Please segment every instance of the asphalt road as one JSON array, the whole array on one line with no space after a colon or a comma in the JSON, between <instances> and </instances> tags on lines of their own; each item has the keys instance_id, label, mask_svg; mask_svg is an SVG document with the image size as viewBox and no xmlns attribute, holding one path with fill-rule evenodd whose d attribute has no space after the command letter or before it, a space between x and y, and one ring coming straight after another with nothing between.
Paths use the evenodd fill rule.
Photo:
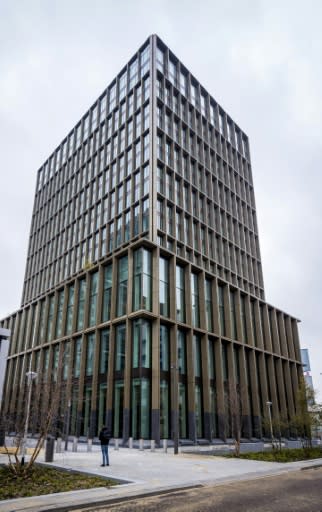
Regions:
<instances>
[{"instance_id":1,"label":"asphalt road","mask_svg":"<svg viewBox=\"0 0 322 512\"><path fill-rule=\"evenodd\" d=\"M170 493L132 500L112 505L106 505L93 508L86 508L86 512L158 512L162 511L171 512L283 512L322 512L322 467L315 469L308 469L275 476L255 479L248 481L235 482L225 485L205 486L198 488L176 491Z\"/></svg>"}]
</instances>

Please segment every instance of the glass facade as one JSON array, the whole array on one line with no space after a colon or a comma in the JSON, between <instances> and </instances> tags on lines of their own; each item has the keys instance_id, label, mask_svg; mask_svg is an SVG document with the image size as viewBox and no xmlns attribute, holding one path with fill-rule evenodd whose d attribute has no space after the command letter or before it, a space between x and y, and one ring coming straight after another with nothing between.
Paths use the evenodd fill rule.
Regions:
<instances>
[{"instance_id":1,"label":"glass facade","mask_svg":"<svg viewBox=\"0 0 322 512\"><path fill-rule=\"evenodd\" d=\"M301 371L296 319L265 304L252 177L247 136L170 51L156 36L151 36L115 78L39 170L22 300L23 308L0 324L13 331L8 362L8 391L5 395L5 409L12 412L20 401L16 391L30 362L51 381L61 378L71 390L71 435L94 436L105 422L112 428L113 436L127 441L128 437L153 439L170 438L174 430L174 407L178 407L180 438L224 437L223 403L227 414L229 378L239 383L247 374L249 414L259 418L266 400L278 394L276 410L289 400L289 388L295 396L297 377ZM260 398L251 390L253 374L257 376ZM245 359L242 354L246 344L248 352ZM245 426L244 437L251 436Z\"/></svg>"}]
</instances>

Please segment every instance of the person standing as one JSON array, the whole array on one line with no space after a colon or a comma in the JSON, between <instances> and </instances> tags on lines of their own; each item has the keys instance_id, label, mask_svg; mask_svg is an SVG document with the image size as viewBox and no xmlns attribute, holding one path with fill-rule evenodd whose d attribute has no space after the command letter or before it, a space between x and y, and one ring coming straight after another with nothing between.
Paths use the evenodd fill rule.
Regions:
<instances>
[{"instance_id":1,"label":"person standing","mask_svg":"<svg viewBox=\"0 0 322 512\"><path fill-rule=\"evenodd\" d=\"M100 466L109 466L109 462L108 447L111 436L110 432L106 426L103 426L101 430L99 435L99 439L101 443L101 447L103 462Z\"/></svg>"}]
</instances>

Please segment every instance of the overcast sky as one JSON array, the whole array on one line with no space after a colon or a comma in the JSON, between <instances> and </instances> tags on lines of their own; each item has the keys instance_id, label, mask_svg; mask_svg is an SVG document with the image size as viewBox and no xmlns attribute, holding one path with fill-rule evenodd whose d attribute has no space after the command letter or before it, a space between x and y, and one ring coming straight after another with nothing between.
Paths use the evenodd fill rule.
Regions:
<instances>
[{"instance_id":1,"label":"overcast sky","mask_svg":"<svg viewBox=\"0 0 322 512\"><path fill-rule=\"evenodd\" d=\"M321 191L322 133L322 4L319 0L302 2L294 0L207 0L203 1L103 0L27 0L0 0L0 148L1 152L0 239L0 319L18 309L20 304L36 177L36 171L93 102L150 34L157 33L187 67L249 136L267 302L301 319L300 334L302 348L309 348L314 386L320 390L318 399L322 400L322 309L321 257L322 211Z\"/></svg>"}]
</instances>

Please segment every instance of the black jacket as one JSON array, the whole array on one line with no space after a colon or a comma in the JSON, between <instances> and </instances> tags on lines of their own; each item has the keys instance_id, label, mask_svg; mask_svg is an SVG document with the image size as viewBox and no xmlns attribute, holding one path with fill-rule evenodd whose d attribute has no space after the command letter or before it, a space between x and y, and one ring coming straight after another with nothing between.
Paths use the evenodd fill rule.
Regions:
<instances>
[{"instance_id":1,"label":"black jacket","mask_svg":"<svg viewBox=\"0 0 322 512\"><path fill-rule=\"evenodd\" d=\"M108 445L111 437L111 435L108 429L107 428L103 428L100 432L99 437L99 439L101 443L101 445Z\"/></svg>"}]
</instances>

